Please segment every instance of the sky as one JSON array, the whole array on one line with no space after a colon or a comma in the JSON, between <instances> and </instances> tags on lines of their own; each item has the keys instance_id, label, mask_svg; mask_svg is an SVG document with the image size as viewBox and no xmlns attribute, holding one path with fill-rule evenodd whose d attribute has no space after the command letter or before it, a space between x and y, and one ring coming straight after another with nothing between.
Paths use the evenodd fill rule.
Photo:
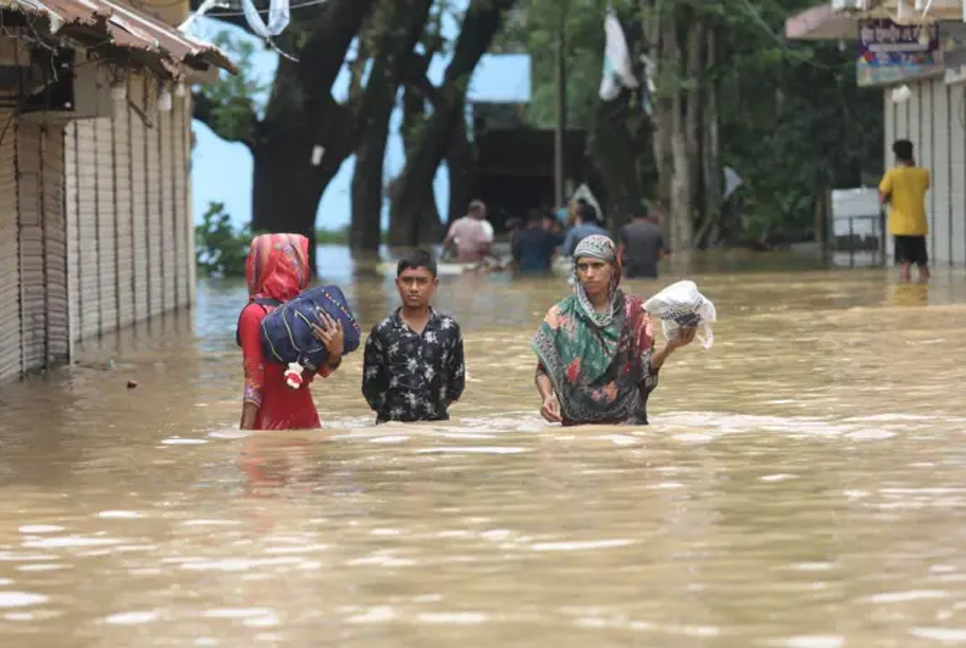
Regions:
<instances>
[{"instance_id":1,"label":"sky","mask_svg":"<svg viewBox=\"0 0 966 648\"><path fill-rule=\"evenodd\" d=\"M195 119L193 127L196 138L192 169L193 212L197 223L211 202L222 202L237 227L251 221L252 156L244 145L222 141L204 124ZM528 55L485 55L474 73L468 96L471 101L528 102L531 94L530 63ZM351 212L350 189L354 161L351 157L343 165L328 187L320 203L316 226L332 229L348 224ZM385 172L390 178L400 171L404 163L402 142L398 132L401 121L401 111L397 109L392 118L391 135L386 154ZM255 72L262 81L271 82L279 55L258 45L254 61ZM201 18L194 23L193 34L211 40L217 32L225 29L249 39L244 30L210 19ZM438 173L435 182L435 193L441 212L446 213L448 205L448 178L444 163ZM441 80L449 59L437 56L430 68L429 77L437 85ZM344 67L333 87L333 95L341 100L347 93L349 75ZM443 34L454 39L458 34L458 24L449 20L443 27ZM383 226L388 223L388 205L383 206ZM292 0L292 13L298 12L298 0ZM460 0L464 7L467 0Z\"/></svg>"}]
</instances>

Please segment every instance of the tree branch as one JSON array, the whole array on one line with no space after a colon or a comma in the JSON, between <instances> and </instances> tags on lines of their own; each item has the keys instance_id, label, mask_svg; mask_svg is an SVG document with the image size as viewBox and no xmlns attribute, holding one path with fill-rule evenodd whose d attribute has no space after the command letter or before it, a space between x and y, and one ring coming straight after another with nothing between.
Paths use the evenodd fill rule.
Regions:
<instances>
[{"instance_id":1,"label":"tree branch","mask_svg":"<svg viewBox=\"0 0 966 648\"><path fill-rule=\"evenodd\" d=\"M394 199L394 205L415 204L432 179L450 144L450 135L459 118L458 109L463 103L469 80L478 63L489 47L502 23L504 13L516 4L516 0L472 0L461 29L453 57L444 75L444 80L438 91L433 93L435 110L420 141L407 161L397 184L398 192Z\"/></svg>"},{"instance_id":2,"label":"tree branch","mask_svg":"<svg viewBox=\"0 0 966 648\"><path fill-rule=\"evenodd\" d=\"M224 128L222 123L215 114L219 107L216 103L211 101L209 97L201 92L192 93L193 118L203 122L223 140L243 143L251 150L255 147L254 130L258 125L258 119L251 107L247 106L247 116L243 112L240 117L249 121L252 127L248 135L242 135L240 131ZM239 112L245 110L239 103L231 108Z\"/></svg>"},{"instance_id":3,"label":"tree branch","mask_svg":"<svg viewBox=\"0 0 966 648\"><path fill-rule=\"evenodd\" d=\"M358 142L364 129L380 106L388 102L394 102L400 85L406 77L415 57L414 50L421 38L425 28L433 0L392 0L395 4L395 12L390 12L389 18L365 90L350 108L355 118L353 140ZM396 19L402 19L402 24L395 27Z\"/></svg>"},{"instance_id":4,"label":"tree branch","mask_svg":"<svg viewBox=\"0 0 966 648\"><path fill-rule=\"evenodd\" d=\"M341 105L333 99L327 85L324 96L309 97L313 118L319 125L318 140L325 148L324 163L319 167L320 173L326 173L328 166L339 165L357 150L368 127L381 111L391 109L408 65L411 61L411 53L421 36L433 0L385 0L389 11L381 31L378 49L371 53L373 64L365 89L346 105Z\"/></svg>"},{"instance_id":5,"label":"tree branch","mask_svg":"<svg viewBox=\"0 0 966 648\"><path fill-rule=\"evenodd\" d=\"M407 85L430 103L434 111L441 109L442 105L442 95L439 87L438 87L431 82L426 73L428 66L415 66L407 80Z\"/></svg>"},{"instance_id":6,"label":"tree branch","mask_svg":"<svg viewBox=\"0 0 966 648\"><path fill-rule=\"evenodd\" d=\"M322 9L313 24L306 24L305 28L310 34L306 44L296 53L301 61L297 64L282 59L280 65L297 65L299 75L305 88L315 89L329 93L334 82L341 69L349 47L356 37L363 22L373 9L376 0L329 0L321 5Z\"/></svg>"}]
</instances>

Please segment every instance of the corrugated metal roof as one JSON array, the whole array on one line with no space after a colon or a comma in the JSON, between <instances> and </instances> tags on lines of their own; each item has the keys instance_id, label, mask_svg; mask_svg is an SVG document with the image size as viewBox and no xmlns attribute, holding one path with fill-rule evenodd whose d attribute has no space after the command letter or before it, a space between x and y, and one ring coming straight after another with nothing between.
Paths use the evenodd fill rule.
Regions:
<instances>
[{"instance_id":1,"label":"corrugated metal roof","mask_svg":"<svg viewBox=\"0 0 966 648\"><path fill-rule=\"evenodd\" d=\"M175 28L130 6L110 0L0 0L0 8L46 19L47 32L54 37L76 38L83 42L95 42L100 47L107 45L129 51L145 62L175 78L183 77L185 65L198 69L206 69L213 66L233 72L238 72L231 60L217 47L180 32Z\"/></svg>"}]
</instances>

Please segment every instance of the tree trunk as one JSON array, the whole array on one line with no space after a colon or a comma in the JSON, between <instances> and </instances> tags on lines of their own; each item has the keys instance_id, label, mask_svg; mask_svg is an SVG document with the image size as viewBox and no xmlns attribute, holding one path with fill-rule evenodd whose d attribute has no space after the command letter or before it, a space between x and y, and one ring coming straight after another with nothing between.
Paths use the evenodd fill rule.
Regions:
<instances>
[{"instance_id":1,"label":"tree trunk","mask_svg":"<svg viewBox=\"0 0 966 648\"><path fill-rule=\"evenodd\" d=\"M418 143L418 135L426 120L425 109L426 100L422 93L410 85L407 85L404 90L403 101L403 117L400 132L404 152L407 158L415 149Z\"/></svg>"},{"instance_id":2,"label":"tree trunk","mask_svg":"<svg viewBox=\"0 0 966 648\"><path fill-rule=\"evenodd\" d=\"M638 143L628 127L630 112L639 109L630 107L630 93L624 90L620 97L610 102L600 101L597 106L595 124L588 145L591 157L602 179L607 197L606 214L601 214L602 219L609 216L613 231L617 232L628 220L634 205L642 196L637 160L640 150Z\"/></svg>"},{"instance_id":3,"label":"tree trunk","mask_svg":"<svg viewBox=\"0 0 966 648\"><path fill-rule=\"evenodd\" d=\"M377 251L380 243L381 215L384 196L383 178L385 153L392 115L401 82L408 77L416 57L413 52L423 33L433 0L387 0L381 22L385 22L384 35L378 49L361 107L364 121L361 125L354 175L351 188L352 200L351 244L354 249Z\"/></svg>"},{"instance_id":4,"label":"tree trunk","mask_svg":"<svg viewBox=\"0 0 966 648\"><path fill-rule=\"evenodd\" d=\"M710 222L705 234L696 243L706 247L719 245L721 241L722 193L722 170L720 162L719 123L718 108L721 85L717 69L718 51L717 26L711 26L706 31L706 73L704 85L704 120L702 150L705 218Z\"/></svg>"},{"instance_id":5,"label":"tree trunk","mask_svg":"<svg viewBox=\"0 0 966 648\"><path fill-rule=\"evenodd\" d=\"M703 220L704 212L703 205L704 195L702 183L702 148L703 130L702 126L703 108L703 100L702 83L704 79L703 67L704 25L702 20L692 18L688 24L686 52L687 69L686 114L686 153L688 162L687 173L688 204L685 218L690 226L691 234L688 247L694 246L693 233L695 225Z\"/></svg>"},{"instance_id":6,"label":"tree trunk","mask_svg":"<svg viewBox=\"0 0 966 648\"><path fill-rule=\"evenodd\" d=\"M400 133L402 139L404 151L407 159L415 150L418 145L420 134L427 123L426 112L427 103L431 101L431 97L426 96L427 90L432 90L431 85L426 76L431 56L418 56L410 68L410 74L404 85L402 104L403 112Z\"/></svg>"},{"instance_id":7,"label":"tree trunk","mask_svg":"<svg viewBox=\"0 0 966 648\"><path fill-rule=\"evenodd\" d=\"M351 206L350 245L353 250L377 252L381 241L381 218L384 195L384 186L383 182L385 153L394 103L387 102L373 117L356 152L355 167L351 187Z\"/></svg>"},{"instance_id":8,"label":"tree trunk","mask_svg":"<svg viewBox=\"0 0 966 648\"><path fill-rule=\"evenodd\" d=\"M303 12L277 40L280 47L297 55L299 62L280 57L263 120L256 117L251 97L237 95L229 85L225 101L233 111L248 110L243 121L252 125L250 133L218 132L222 122L217 117L217 110L226 106L213 103L210 96L198 96L195 114L223 137L245 142L253 154L252 228L257 231L287 231L304 235L310 240L310 263L315 273L315 219L319 201L325 189L354 147L351 111L335 102L329 90L343 64L347 50L362 23L370 13L375 0L332 0ZM244 18L226 15L222 21L248 29ZM318 145L325 150L321 163L313 165L313 148ZM201 2L192 0L193 9ZM251 70L242 70L242 74L251 74Z\"/></svg>"},{"instance_id":9,"label":"tree trunk","mask_svg":"<svg viewBox=\"0 0 966 648\"><path fill-rule=\"evenodd\" d=\"M689 248L691 239L690 223L691 207L691 188L688 179L690 165L688 160L686 122L684 111L684 90L680 81L681 73L681 58L677 35L677 26L673 14L665 18L662 42L667 48L665 52L668 56L662 58L662 66L667 66L666 74L673 75L671 98L670 142L673 170L671 182L670 221L670 243L672 250L677 251Z\"/></svg>"},{"instance_id":10,"label":"tree trunk","mask_svg":"<svg viewBox=\"0 0 966 648\"><path fill-rule=\"evenodd\" d=\"M297 13L290 26L277 40L280 47L297 55L298 61L280 58L263 120L257 120L253 110L249 120L257 126L249 144L255 158L255 187L253 191L253 226L271 231L287 230L304 234L312 240L311 255L314 271L315 247L315 215L323 192L342 164L373 132L373 124L388 102L390 111L413 50L423 33L432 0L383 0L382 7L388 19L377 21L378 45L366 89L359 89L360 74L354 75L353 96L348 105L341 105L332 97L331 88L345 61L348 48L359 32L362 24L372 13L376 0L330 0ZM321 163L313 165L313 150L319 146L323 152ZM244 19L229 16L225 21L245 27ZM378 235L379 215L375 213L375 228ZM240 103L234 99L229 99L236 111ZM381 186L381 171L376 177Z\"/></svg>"},{"instance_id":11,"label":"tree trunk","mask_svg":"<svg viewBox=\"0 0 966 648\"><path fill-rule=\"evenodd\" d=\"M397 196L399 177L390 188L392 204L388 236L389 245L394 246L412 247L424 244L436 244L443 238L444 229L436 201L432 182L427 183L419 194L412 197L406 204L406 209L400 209L394 196Z\"/></svg>"},{"instance_id":12,"label":"tree trunk","mask_svg":"<svg viewBox=\"0 0 966 648\"><path fill-rule=\"evenodd\" d=\"M408 161L418 148L428 126L427 105L434 97L426 96L435 90L426 77L431 56L421 56L412 67L409 82L404 86L403 101L403 117L400 132L406 158ZM422 207L417 210L409 210L404 214L391 215L388 234L389 244L393 246L417 246L420 242L419 228L421 219L426 219L441 232L442 226L437 204L433 192L429 191L417 198ZM390 198L395 195L401 174L392 181L390 188ZM436 242L442 236L437 236L428 242Z\"/></svg>"},{"instance_id":13,"label":"tree trunk","mask_svg":"<svg viewBox=\"0 0 966 648\"><path fill-rule=\"evenodd\" d=\"M388 237L390 245L401 246L417 246L420 242L435 243L441 238L443 227L431 182L430 189L422 193L416 200L416 208L408 210L404 213L397 213L394 207L391 213ZM403 98L403 120L401 135L407 161L416 152L426 132L428 121L426 114L427 102L431 100L426 94L431 85L425 77L428 67L429 57L420 57L420 63L413 67L411 82L406 85ZM421 237L428 234L420 233L420 222L425 220L433 234L428 240L420 241ZM392 200L396 194L398 184L402 176L402 172L391 183L390 196Z\"/></svg>"},{"instance_id":14,"label":"tree trunk","mask_svg":"<svg viewBox=\"0 0 966 648\"><path fill-rule=\"evenodd\" d=\"M681 96L679 92L673 100L674 112L672 119L672 128L671 141L674 173L671 184L671 246L673 250L678 251L690 248L691 238L690 224L691 204L691 189L688 176L689 166L685 127L685 120L681 114Z\"/></svg>"},{"instance_id":15,"label":"tree trunk","mask_svg":"<svg viewBox=\"0 0 966 648\"><path fill-rule=\"evenodd\" d=\"M657 66L656 92L652 117L653 133L652 143L657 174L657 207L660 214L660 226L666 240L671 243L673 218L671 212L674 175L674 158L672 144L673 120L673 96L677 80L675 72L679 54L673 16L668 9L661 9L655 0L642 0L642 14L645 18L644 32L648 45L648 56Z\"/></svg>"},{"instance_id":16,"label":"tree trunk","mask_svg":"<svg viewBox=\"0 0 966 648\"><path fill-rule=\"evenodd\" d=\"M445 156L449 173L450 191L448 214L449 222L464 215L469 202L477 198L478 182L474 152L468 137L465 121L459 120L454 130L450 145ZM403 99L403 120L401 134L407 159L414 153L427 124L426 111L427 103L435 107L435 102L441 101L440 92L426 77L430 57L421 55L418 64L413 65L410 82L406 84ZM431 219L434 212L439 216L435 200L424 198L425 208ZM462 107L458 112L463 113Z\"/></svg>"},{"instance_id":17,"label":"tree trunk","mask_svg":"<svg viewBox=\"0 0 966 648\"><path fill-rule=\"evenodd\" d=\"M316 270L316 247L315 220L318 204L325 189L339 167L331 166L321 171L309 163L310 151L301 151L305 155L300 155L287 146L264 144L253 149L252 229L256 232L288 232L304 235L309 239L310 263L314 274Z\"/></svg>"},{"instance_id":18,"label":"tree trunk","mask_svg":"<svg viewBox=\"0 0 966 648\"><path fill-rule=\"evenodd\" d=\"M448 212L448 223L452 223L456 219L465 215L467 207L471 201L478 198L478 182L473 148L469 141L465 120L460 119L453 132L453 136L445 158L449 174L450 190Z\"/></svg>"},{"instance_id":19,"label":"tree trunk","mask_svg":"<svg viewBox=\"0 0 966 648\"><path fill-rule=\"evenodd\" d=\"M440 163L449 149L453 132L462 116L459 110L463 104L470 78L480 59L489 47L502 22L504 12L515 4L515 0L472 0L466 14L452 59L446 71L433 114L426 126L417 146L407 158L406 165L393 187L390 232L390 244L411 246L414 242L436 242L440 238L441 227L438 221L427 218L427 204L432 201L432 186Z\"/></svg>"}]
</instances>

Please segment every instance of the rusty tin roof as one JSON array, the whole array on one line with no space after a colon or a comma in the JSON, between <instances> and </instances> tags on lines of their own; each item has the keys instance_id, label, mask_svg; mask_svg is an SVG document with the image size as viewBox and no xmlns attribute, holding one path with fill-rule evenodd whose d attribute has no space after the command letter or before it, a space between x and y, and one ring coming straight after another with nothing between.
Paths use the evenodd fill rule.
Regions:
<instances>
[{"instance_id":1,"label":"rusty tin roof","mask_svg":"<svg viewBox=\"0 0 966 648\"><path fill-rule=\"evenodd\" d=\"M180 32L175 28L128 5L110 0L0 0L0 8L43 20L31 24L36 29L41 28L39 35L76 40L96 54L100 50L124 50L136 59L158 72L176 79L184 76L184 66L205 70L212 66L236 73L237 69L228 56L215 46Z\"/></svg>"}]
</instances>

